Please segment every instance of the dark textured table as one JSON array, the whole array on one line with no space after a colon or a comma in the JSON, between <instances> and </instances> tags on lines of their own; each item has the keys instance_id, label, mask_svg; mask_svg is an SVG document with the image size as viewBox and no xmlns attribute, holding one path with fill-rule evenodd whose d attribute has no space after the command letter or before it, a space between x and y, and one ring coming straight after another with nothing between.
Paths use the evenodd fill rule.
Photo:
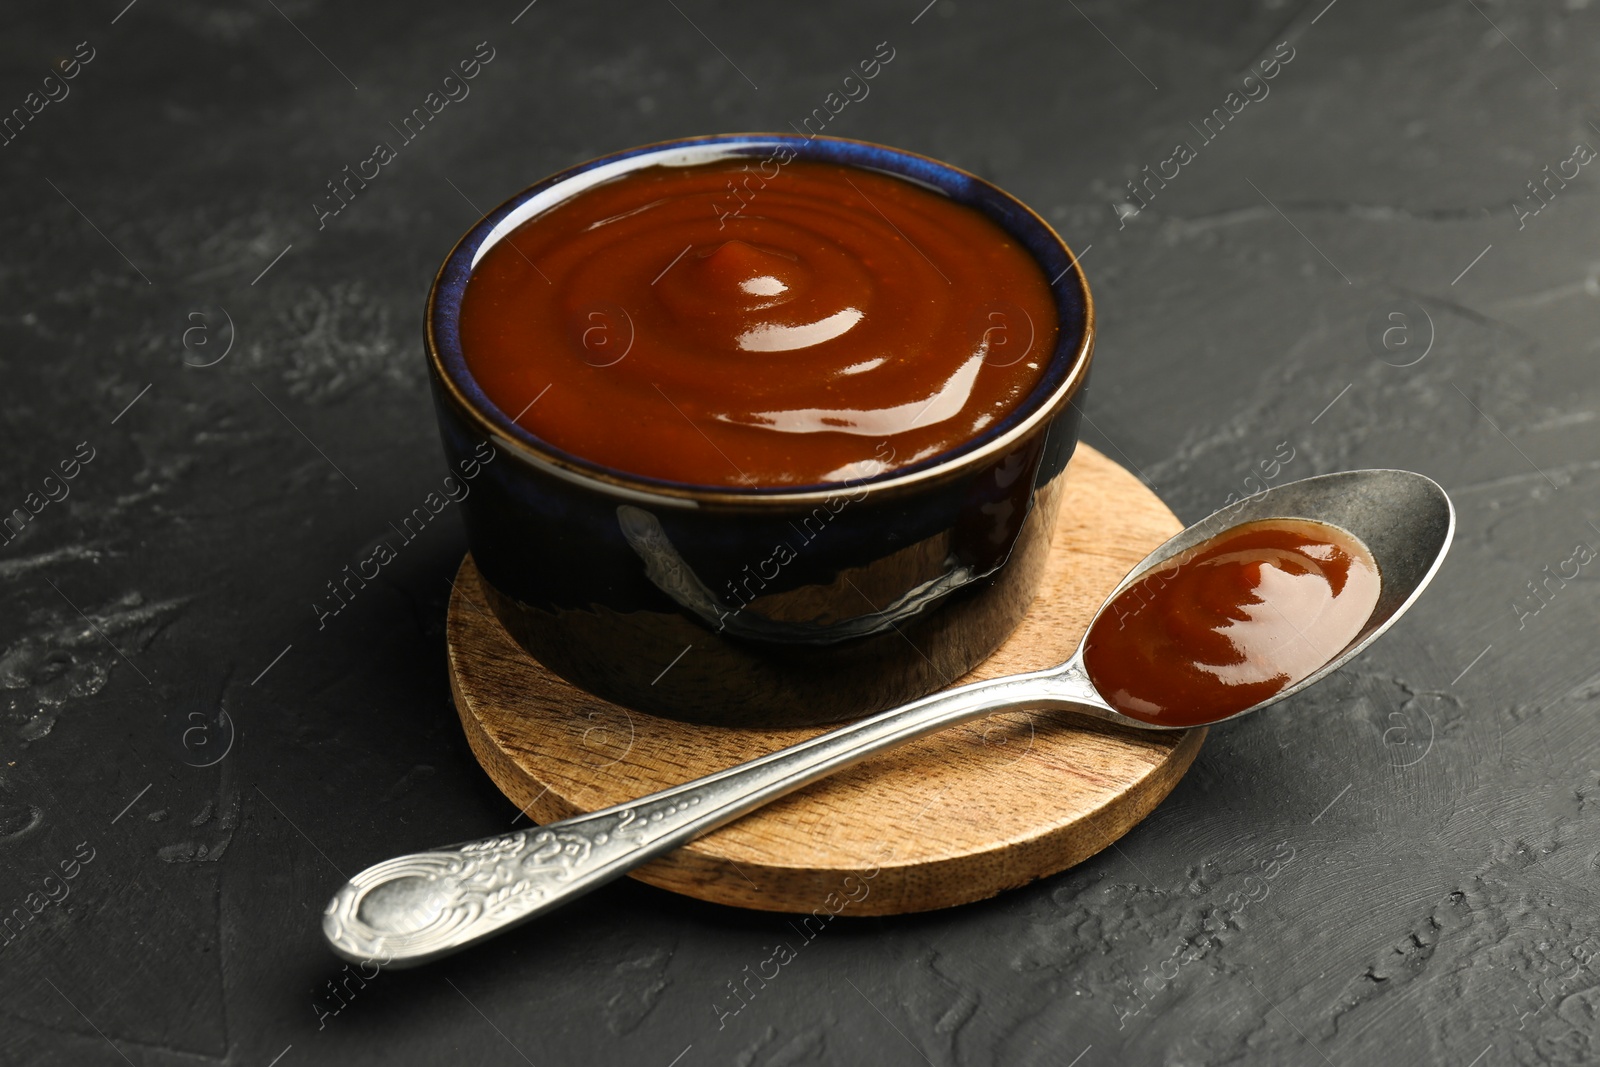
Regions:
<instances>
[{"instance_id":1,"label":"dark textured table","mask_svg":"<svg viewBox=\"0 0 1600 1067\"><path fill-rule=\"evenodd\" d=\"M0 1061L9 1064L1040 1064L1593 1063L1600 1059L1600 808L1597 303L1600 14L1585 2L1261 3L746 5L675 2L339 6L300 0L106 2L11 9L0 37L4 239L0 358L4 366L0 659ZM1456 547L1431 591L1382 644L1320 687L1213 735L1177 792L1115 848L1068 872L975 906L896 919L837 919L770 979L746 982L793 932L781 916L712 907L626 881L482 948L425 969L354 976L322 944L319 913L342 877L388 855L501 830L517 815L473 762L449 704L441 634L451 574L465 547L457 517L442 515L338 615L317 619L328 587L444 476L421 358L420 310L436 264L481 210L559 167L632 144L703 131L790 128L819 108L830 133L902 145L977 171L1034 204L1082 253L1102 324L1085 439L1135 469L1188 521L1269 482L1356 466L1410 466L1444 483L1460 509ZM893 56L863 96L831 112L846 74L886 42ZM395 154L347 203L328 191L382 142Z\"/></svg>"}]
</instances>

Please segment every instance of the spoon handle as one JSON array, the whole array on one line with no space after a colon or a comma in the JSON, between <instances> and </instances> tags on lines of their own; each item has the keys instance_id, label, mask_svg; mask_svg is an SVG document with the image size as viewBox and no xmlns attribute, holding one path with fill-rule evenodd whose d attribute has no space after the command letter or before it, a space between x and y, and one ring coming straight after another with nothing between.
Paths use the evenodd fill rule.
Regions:
<instances>
[{"instance_id":1,"label":"spoon handle","mask_svg":"<svg viewBox=\"0 0 1600 1067\"><path fill-rule=\"evenodd\" d=\"M781 796L878 753L955 724L997 712L1024 707L1043 709L1070 707L1095 713L1100 702L1075 661L1062 668L978 682L903 705L737 766L601 811L445 848L392 858L364 870L338 890L325 911L322 929L333 950L345 960L405 967L439 958L552 909Z\"/></svg>"}]
</instances>

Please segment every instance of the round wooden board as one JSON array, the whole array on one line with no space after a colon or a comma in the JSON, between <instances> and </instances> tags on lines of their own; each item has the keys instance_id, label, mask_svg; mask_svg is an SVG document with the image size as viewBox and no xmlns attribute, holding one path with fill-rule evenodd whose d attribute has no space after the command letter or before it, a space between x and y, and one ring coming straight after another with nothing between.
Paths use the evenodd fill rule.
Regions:
<instances>
[{"instance_id":1,"label":"round wooden board","mask_svg":"<svg viewBox=\"0 0 1600 1067\"><path fill-rule=\"evenodd\" d=\"M1151 811L1172 789L1197 754L1206 731L1151 732L1123 729L1064 713L1015 712L960 726L884 754L789 795L633 872L643 882L705 900L748 908L797 913L884 915L935 909L978 900L1074 865L1111 844ZM448 654L457 709L473 751L497 786L535 822L545 823L630 800L730 766L822 732L823 728L759 731L691 725L622 708L591 695L546 670L514 643L487 607L470 555L460 567L448 617ZM1088 446L1080 445L1067 473L1050 562L1030 614L1001 648L960 682L1043 668L1070 657L1095 609L1132 566L1182 526L1136 477Z\"/></svg>"}]
</instances>

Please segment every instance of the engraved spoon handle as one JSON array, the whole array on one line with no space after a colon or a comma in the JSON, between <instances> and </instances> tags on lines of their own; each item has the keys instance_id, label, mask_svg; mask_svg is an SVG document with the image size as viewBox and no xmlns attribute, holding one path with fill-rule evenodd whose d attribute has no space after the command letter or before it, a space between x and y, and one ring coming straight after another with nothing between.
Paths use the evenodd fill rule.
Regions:
<instances>
[{"instance_id":1,"label":"engraved spoon handle","mask_svg":"<svg viewBox=\"0 0 1600 1067\"><path fill-rule=\"evenodd\" d=\"M344 959L405 967L436 959L552 909L781 796L878 753L960 722L1019 707L1065 708L1109 714L1075 660L1060 668L973 683L894 708L738 766L597 812L445 848L392 858L364 870L335 893L324 914L323 930L333 950Z\"/></svg>"}]
</instances>

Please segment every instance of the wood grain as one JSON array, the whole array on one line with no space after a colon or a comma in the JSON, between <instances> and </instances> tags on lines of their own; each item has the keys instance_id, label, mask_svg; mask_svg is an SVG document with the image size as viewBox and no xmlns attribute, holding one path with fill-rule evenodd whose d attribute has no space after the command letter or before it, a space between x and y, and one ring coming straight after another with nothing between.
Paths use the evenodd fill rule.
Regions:
<instances>
[{"instance_id":1,"label":"wood grain","mask_svg":"<svg viewBox=\"0 0 1600 1067\"><path fill-rule=\"evenodd\" d=\"M1164 799L1193 760L1206 732L1161 733L1126 730L1065 714L1016 712L960 726L879 756L790 795L632 873L644 882L701 899L748 908L795 913L881 915L929 910L978 900L1074 865L1113 843ZM631 711L590 695L542 668L511 640L487 607L471 557L460 568L448 620L448 652L455 701L471 748L497 786L536 822L543 823L622 802L742 762L819 733L822 729L755 731L693 725ZM1102 599L1134 564L1181 527L1170 511L1134 475L1082 444L1068 469L1051 557L1031 613L1002 647L962 682L1040 668L1067 659Z\"/></svg>"}]
</instances>

